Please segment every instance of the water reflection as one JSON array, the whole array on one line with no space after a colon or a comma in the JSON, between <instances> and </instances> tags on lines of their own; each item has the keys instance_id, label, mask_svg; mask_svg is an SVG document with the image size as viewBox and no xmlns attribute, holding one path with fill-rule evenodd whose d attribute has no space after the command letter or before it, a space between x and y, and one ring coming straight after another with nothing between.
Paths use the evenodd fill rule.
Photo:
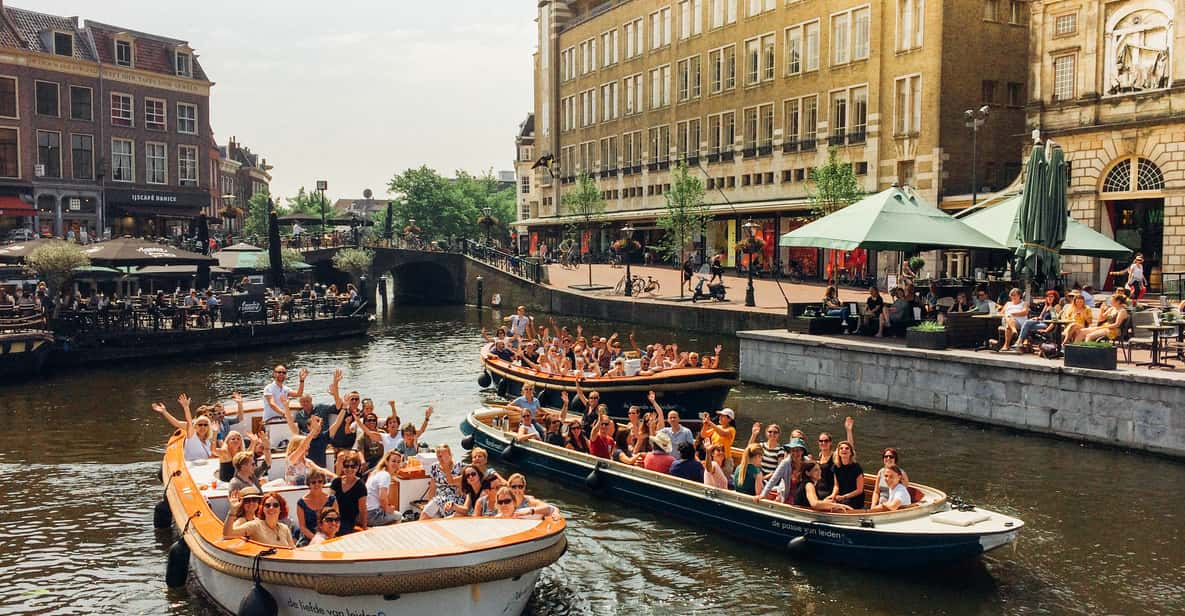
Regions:
<instances>
[{"instance_id":1,"label":"water reflection","mask_svg":"<svg viewBox=\"0 0 1185 616\"><path fill-rule=\"evenodd\" d=\"M594 501L585 493L532 476L531 491L558 504L570 519L569 554L546 572L527 610L534 614L796 613L895 614L1185 613L1185 551L1179 547L1184 527L1173 487L1185 485L1185 465L1151 456L1097 448L1009 431L746 386L735 389L730 399L743 441L755 421L805 429L812 447L820 430L842 435L844 416L855 416L857 453L866 468L876 468L881 446L898 446L910 477L1026 520L1016 551L1000 552L971 565L923 574L864 572L797 560L724 537L721 529L701 528L615 503ZM137 365L122 365L0 388L4 429L0 434L0 573L9 584L0 597L0 613L215 614L216 610L191 587L169 592L163 584L164 555L175 536L151 530L151 509L162 493L156 474L167 427L148 407L156 399L174 404L180 390L201 401L223 397L235 388L256 397L275 363L310 368L309 389L322 401L334 367L345 369L344 386L374 398L380 409L393 398L403 418L417 418L429 403L437 408L425 441L459 443L458 422L484 399L475 386L480 367L473 350L482 323L492 325L495 314L459 309L401 310L371 338ZM674 338L688 350L710 350L714 337L636 328L639 341ZM725 364L736 364L736 340L725 340Z\"/></svg>"}]
</instances>

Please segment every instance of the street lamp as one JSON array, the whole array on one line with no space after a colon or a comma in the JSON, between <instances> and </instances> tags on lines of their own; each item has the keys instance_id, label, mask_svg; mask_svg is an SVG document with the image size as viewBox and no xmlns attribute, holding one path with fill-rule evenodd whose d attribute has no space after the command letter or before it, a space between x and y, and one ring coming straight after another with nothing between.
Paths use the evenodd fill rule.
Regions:
<instances>
[{"instance_id":1,"label":"street lamp","mask_svg":"<svg viewBox=\"0 0 1185 616\"><path fill-rule=\"evenodd\" d=\"M973 110L969 109L964 112L965 120L965 125L971 130L972 138L971 176L972 190L972 207L976 206L977 198L977 135L978 131L985 123L990 111L990 107L985 104L977 110Z\"/></svg>"},{"instance_id":2,"label":"street lamp","mask_svg":"<svg viewBox=\"0 0 1185 616\"><path fill-rule=\"evenodd\" d=\"M316 188L319 194L319 201L321 216L321 228L320 232L324 235L326 223L326 216L324 192L327 190L327 180L316 180Z\"/></svg>"},{"instance_id":3,"label":"street lamp","mask_svg":"<svg viewBox=\"0 0 1185 616\"><path fill-rule=\"evenodd\" d=\"M491 244L490 234L493 223L492 214L492 207L486 206L482 208L483 215L479 222L479 224L485 229L485 242L486 246L490 246Z\"/></svg>"},{"instance_id":4,"label":"street lamp","mask_svg":"<svg viewBox=\"0 0 1185 616\"><path fill-rule=\"evenodd\" d=\"M755 236L756 230L758 226L750 217L742 226L746 234L745 249L749 256L747 269L748 271L748 285L746 290L745 305L748 307L755 307L754 271L754 258Z\"/></svg>"},{"instance_id":5,"label":"street lamp","mask_svg":"<svg viewBox=\"0 0 1185 616\"><path fill-rule=\"evenodd\" d=\"M636 229L629 222L621 229L625 240L623 253L623 257L625 261L626 271L625 296L630 297L633 295L632 290L632 279L630 265L630 254L632 251L633 238Z\"/></svg>"}]
</instances>

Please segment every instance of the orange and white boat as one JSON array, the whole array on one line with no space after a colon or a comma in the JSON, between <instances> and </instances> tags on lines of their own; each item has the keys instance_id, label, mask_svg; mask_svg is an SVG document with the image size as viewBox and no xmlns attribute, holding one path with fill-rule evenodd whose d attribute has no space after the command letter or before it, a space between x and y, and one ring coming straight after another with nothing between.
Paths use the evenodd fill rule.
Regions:
<instances>
[{"instance_id":1,"label":"orange and white boat","mask_svg":"<svg viewBox=\"0 0 1185 616\"><path fill-rule=\"evenodd\" d=\"M249 593L257 599L261 592L276 606L265 613L292 614L520 614L531 595L541 570L559 559L567 548L563 519L505 519L474 517L416 521L372 528L303 548L275 548L243 538L223 539L223 519L229 507L225 486L216 480L218 460L185 461L183 451L184 436L179 430L171 436L162 463L162 475L166 480L165 497L173 522L183 535L170 553L170 585L177 585L176 570L182 584L188 568L206 593L221 608L235 614ZM422 467L401 471L392 487L400 490L401 512L426 491L428 479ZM282 494L293 512L306 487L279 485L265 484L264 491ZM283 477L284 457L276 455L269 476Z\"/></svg>"}]
</instances>

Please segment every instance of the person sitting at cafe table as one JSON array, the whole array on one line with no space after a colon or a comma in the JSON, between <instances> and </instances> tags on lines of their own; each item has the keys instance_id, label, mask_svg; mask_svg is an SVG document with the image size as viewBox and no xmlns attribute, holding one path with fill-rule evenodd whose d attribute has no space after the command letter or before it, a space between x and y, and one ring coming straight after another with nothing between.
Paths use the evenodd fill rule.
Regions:
<instances>
[{"instance_id":1,"label":"person sitting at cafe table","mask_svg":"<svg viewBox=\"0 0 1185 616\"><path fill-rule=\"evenodd\" d=\"M923 297L923 311L925 318L933 319L937 319L940 313L939 299L941 299L937 282L930 281L928 287L928 291Z\"/></svg>"},{"instance_id":2,"label":"person sitting at cafe table","mask_svg":"<svg viewBox=\"0 0 1185 616\"><path fill-rule=\"evenodd\" d=\"M885 302L877 286L870 286L868 290L869 295L866 300L864 313L861 317L860 330L866 333L871 330L875 323L879 332L879 325Z\"/></svg>"},{"instance_id":3,"label":"person sitting at cafe table","mask_svg":"<svg viewBox=\"0 0 1185 616\"><path fill-rule=\"evenodd\" d=\"M974 312L981 314L994 314L996 309L996 304L989 298L987 290L983 288L979 288L975 290L974 308Z\"/></svg>"},{"instance_id":4,"label":"person sitting at cafe table","mask_svg":"<svg viewBox=\"0 0 1185 616\"><path fill-rule=\"evenodd\" d=\"M821 302L825 315L829 317L838 317L842 319L846 328L848 313L848 307L839 299L836 287L830 284L825 290L825 294Z\"/></svg>"},{"instance_id":5,"label":"person sitting at cafe table","mask_svg":"<svg viewBox=\"0 0 1185 616\"><path fill-rule=\"evenodd\" d=\"M1029 306L1023 299L1021 292L1018 288L1012 288L1009 293L1009 300L1003 307L1005 332L1002 350L1017 350L1017 345L1015 340L1022 328L1028 320Z\"/></svg>"},{"instance_id":6,"label":"person sitting at cafe table","mask_svg":"<svg viewBox=\"0 0 1185 616\"><path fill-rule=\"evenodd\" d=\"M1115 340L1119 338L1123 327L1129 316L1126 306L1127 300L1123 295L1116 293L1111 296L1109 307L1104 308L1095 327L1089 327L1078 330L1075 335L1075 342L1086 341L1098 341L1104 339Z\"/></svg>"},{"instance_id":7,"label":"person sitting at cafe table","mask_svg":"<svg viewBox=\"0 0 1185 616\"><path fill-rule=\"evenodd\" d=\"M1058 304L1060 297L1057 291L1051 289L1045 292L1044 298L1045 302L1038 316L1034 319L1030 319L1021 327L1017 342L1022 348L1028 348L1031 343L1030 339L1035 333L1050 334L1056 325L1053 321L1058 319Z\"/></svg>"},{"instance_id":8,"label":"person sitting at cafe table","mask_svg":"<svg viewBox=\"0 0 1185 616\"><path fill-rule=\"evenodd\" d=\"M883 337L885 328L899 327L907 325L913 321L912 306L911 302L905 297L905 293L899 288L895 288L890 292L894 300L889 309L882 312L876 337Z\"/></svg>"},{"instance_id":9,"label":"person sitting at cafe table","mask_svg":"<svg viewBox=\"0 0 1185 616\"><path fill-rule=\"evenodd\" d=\"M1064 321L1068 321L1062 332L1062 341L1063 345L1074 340L1081 329L1089 326L1093 317L1093 313L1087 306L1086 299L1078 292L1072 291L1069 295L1071 302L1064 307L1060 317Z\"/></svg>"},{"instance_id":10,"label":"person sitting at cafe table","mask_svg":"<svg viewBox=\"0 0 1185 616\"><path fill-rule=\"evenodd\" d=\"M964 291L959 291L957 294L954 302L947 312L956 313L972 312L976 309L974 305L968 298L968 294Z\"/></svg>"}]
</instances>

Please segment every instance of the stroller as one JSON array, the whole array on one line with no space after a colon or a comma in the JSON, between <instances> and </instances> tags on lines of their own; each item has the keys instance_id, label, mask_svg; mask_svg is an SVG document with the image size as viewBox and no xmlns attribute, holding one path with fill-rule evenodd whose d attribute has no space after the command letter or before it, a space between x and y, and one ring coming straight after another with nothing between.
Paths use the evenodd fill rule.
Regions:
<instances>
[{"instance_id":1,"label":"stroller","mask_svg":"<svg viewBox=\"0 0 1185 616\"><path fill-rule=\"evenodd\" d=\"M705 264L697 271L696 276L698 280L693 292L692 299L693 303L701 299L711 299L722 302L726 301L725 296L725 286L721 281L710 285L708 282L712 275L710 269L710 265ZM706 293L705 286L707 287Z\"/></svg>"}]
</instances>

